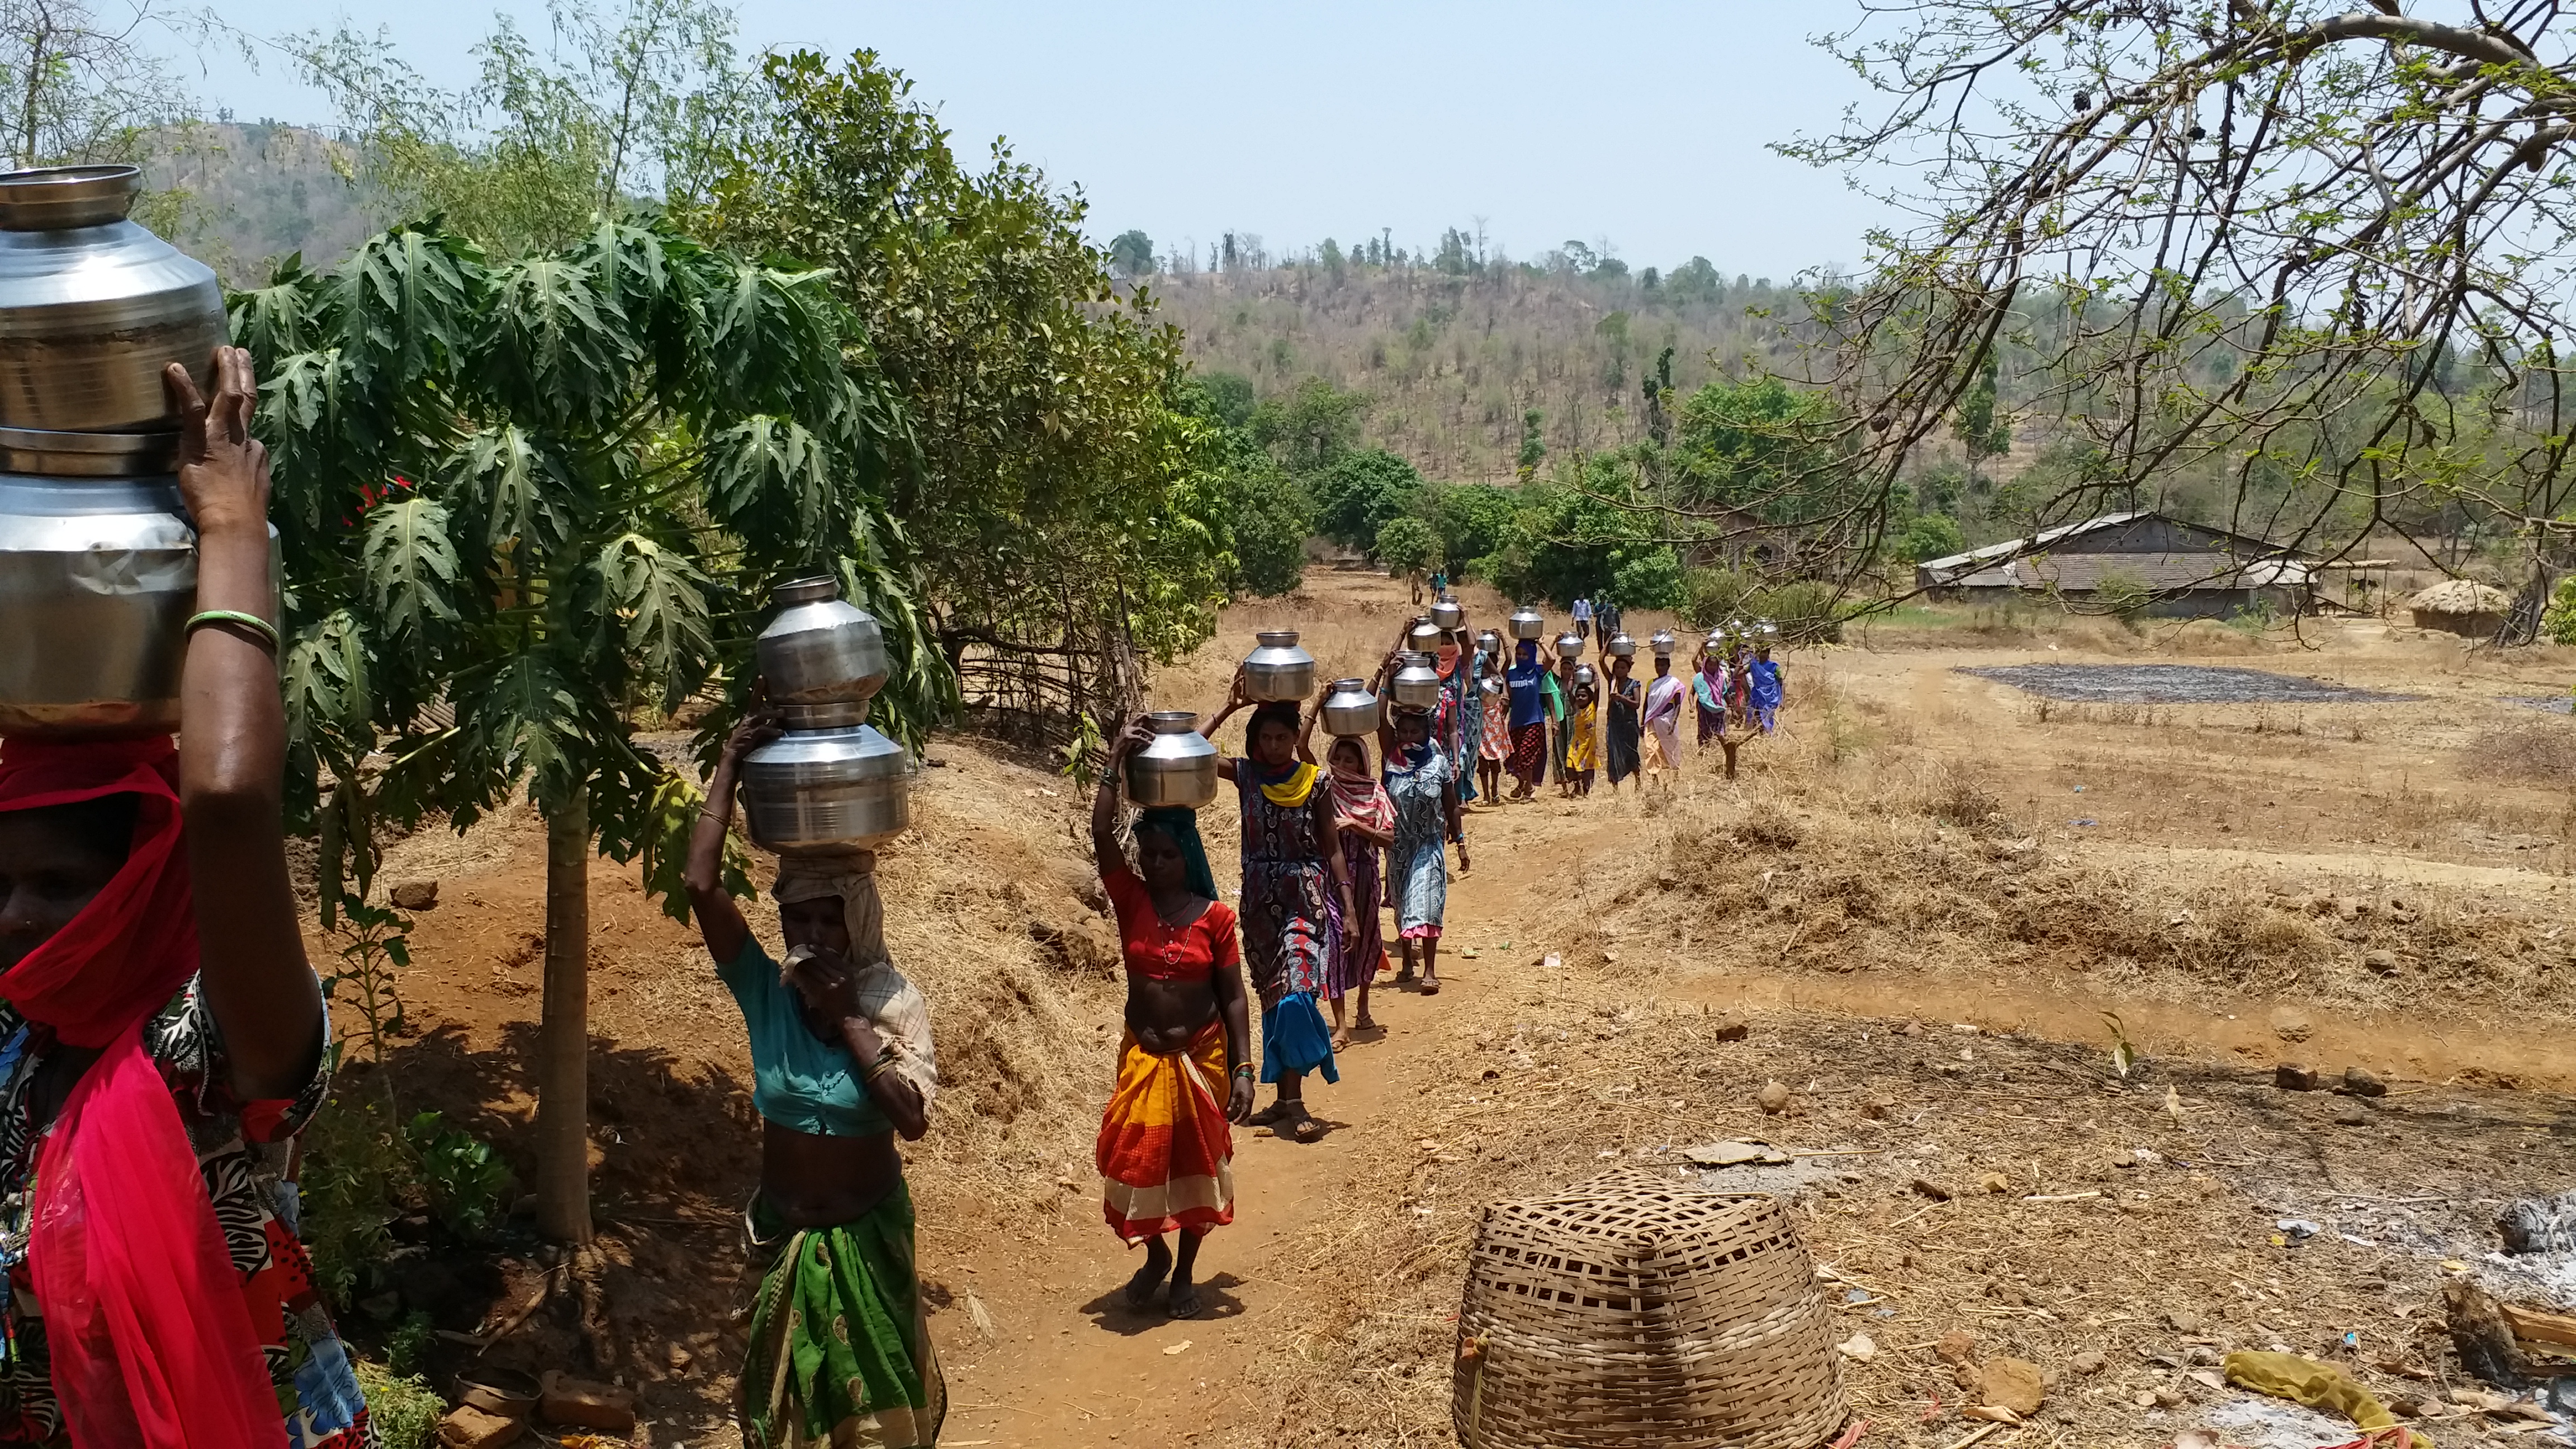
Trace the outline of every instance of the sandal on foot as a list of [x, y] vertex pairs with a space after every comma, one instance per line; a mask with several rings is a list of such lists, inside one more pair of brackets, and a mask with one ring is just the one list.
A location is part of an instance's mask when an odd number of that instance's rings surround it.
[[1294, 1122], [1288, 1125], [1287, 1135], [1300, 1144], [1311, 1144], [1319, 1140], [1324, 1134], [1324, 1127], [1312, 1117], [1301, 1112]]
[[1204, 1307], [1197, 1284], [1174, 1284], [1167, 1310], [1170, 1318], [1177, 1320], [1191, 1319], [1200, 1315]]
[[1441, 985], [1436, 979], [1425, 978], [1419, 988], [1418, 994], [1422, 996], [1435, 996], [1440, 993]]

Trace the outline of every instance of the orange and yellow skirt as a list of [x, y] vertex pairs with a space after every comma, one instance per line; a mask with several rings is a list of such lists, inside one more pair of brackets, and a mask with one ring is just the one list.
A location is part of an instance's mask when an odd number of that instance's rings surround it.
[[1182, 1052], [1159, 1056], [1144, 1051], [1131, 1030], [1122, 1041], [1116, 1084], [1098, 1138], [1096, 1159], [1103, 1181], [1105, 1219], [1122, 1240], [1133, 1243], [1173, 1230], [1202, 1231], [1232, 1222], [1231, 1134], [1220, 1089], [1229, 1086], [1223, 1023], [1213, 1021]]

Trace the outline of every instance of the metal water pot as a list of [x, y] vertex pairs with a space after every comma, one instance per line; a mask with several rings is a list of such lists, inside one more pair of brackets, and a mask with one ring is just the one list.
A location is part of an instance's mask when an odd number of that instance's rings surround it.
[[1443, 630], [1457, 630], [1463, 627], [1465, 620], [1463, 607], [1455, 601], [1443, 599], [1435, 602], [1431, 610], [1431, 622]]
[[877, 848], [901, 834], [911, 824], [910, 793], [912, 766], [903, 747], [865, 724], [827, 729], [792, 730], [751, 752], [743, 761], [741, 796], [752, 841], [782, 856], [830, 855]]
[[1633, 658], [1637, 651], [1636, 641], [1623, 631], [1612, 636], [1605, 645], [1605, 652], [1608, 656]]
[[0, 426], [57, 431], [110, 432], [176, 427], [161, 375], [166, 363], [180, 361], [210, 393], [212, 352], [230, 339], [221, 289], [213, 271], [126, 217], [143, 186], [139, 169], [122, 165], [53, 167], [0, 173]]
[[1154, 737], [1128, 756], [1124, 768], [1128, 802], [1140, 807], [1201, 808], [1215, 800], [1219, 784], [1218, 749], [1197, 730], [1197, 714], [1187, 711], [1156, 711], [1145, 716]]
[[1489, 701], [1499, 698], [1507, 692], [1507, 683], [1501, 676], [1489, 674], [1482, 678], [1479, 684], [1480, 691]]
[[1414, 625], [1408, 632], [1408, 645], [1414, 651], [1428, 654], [1435, 653], [1442, 641], [1444, 632], [1438, 625], [1427, 620]]
[[77, 739], [167, 734], [177, 730], [185, 621], [195, 609], [197, 570], [194, 534], [183, 515], [175, 478], [166, 475], [115, 479], [47, 477], [0, 473], [0, 617], [8, 631], [8, 646], [0, 651], [0, 736]]
[[1544, 636], [1544, 616], [1534, 608], [1524, 605], [1508, 616], [1507, 625], [1515, 641], [1536, 641]]
[[1258, 631], [1256, 648], [1245, 658], [1244, 667], [1248, 697], [1255, 703], [1301, 702], [1313, 693], [1316, 665], [1313, 656], [1298, 645], [1299, 634], [1295, 630]]
[[1416, 652], [1402, 656], [1402, 663], [1389, 682], [1388, 693], [1398, 705], [1415, 709], [1434, 709], [1439, 704], [1442, 681], [1431, 655]]
[[1383, 714], [1382, 701], [1367, 689], [1365, 681], [1357, 677], [1335, 681], [1322, 706], [1322, 723], [1328, 732], [1337, 737], [1355, 737], [1371, 735], [1378, 730]]
[[866, 722], [870, 701], [889, 678], [890, 666], [880, 627], [870, 614], [842, 600], [838, 582], [828, 576], [789, 581], [772, 591], [780, 611], [754, 642], [758, 664], [769, 702], [779, 707], [790, 730], [845, 728]]
[[1593, 684], [1597, 678], [1594, 668], [1588, 664], [1578, 666], [1574, 673], [1574, 681], [1579, 687]]
[[1670, 630], [1658, 630], [1650, 638], [1650, 646], [1654, 654], [1660, 658], [1670, 658], [1676, 650], [1677, 640]]
[[1573, 632], [1569, 631], [1560, 634], [1555, 641], [1555, 651], [1560, 659], [1570, 661], [1580, 659], [1585, 649], [1585, 641], [1581, 636]]
[[1489, 628], [1480, 632], [1477, 637], [1478, 646], [1485, 651], [1499, 658], [1502, 654], [1502, 635], [1497, 631]]

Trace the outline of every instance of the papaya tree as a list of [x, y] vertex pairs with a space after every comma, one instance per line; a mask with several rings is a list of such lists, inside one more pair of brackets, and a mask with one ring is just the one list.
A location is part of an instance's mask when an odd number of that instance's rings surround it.
[[[911, 451], [895, 405], [869, 369], [867, 343], [822, 272], [781, 270], [696, 244], [659, 222], [604, 220], [571, 244], [497, 262], [436, 222], [388, 230], [328, 272], [286, 261], [265, 286], [232, 298], [234, 338], [254, 352], [264, 380], [259, 429], [276, 456], [276, 518], [286, 555], [288, 647], [285, 669], [299, 785], [327, 773], [332, 793], [306, 799], [366, 874], [370, 814], [443, 815], [459, 830], [522, 792], [544, 816], [548, 839], [544, 993], [536, 1062], [538, 1226], [558, 1241], [587, 1239], [587, 868], [594, 852], [625, 862], [686, 827], [698, 801], [693, 780], [668, 771], [632, 738], [639, 712], [670, 712], [715, 683], [740, 689], [769, 588], [787, 577], [830, 571], [883, 622], [897, 670], [880, 701], [882, 727], [912, 743], [954, 697], [941, 656], [924, 645], [905, 539], [883, 502]], [[340, 846], [325, 851], [326, 899], [336, 892]]]

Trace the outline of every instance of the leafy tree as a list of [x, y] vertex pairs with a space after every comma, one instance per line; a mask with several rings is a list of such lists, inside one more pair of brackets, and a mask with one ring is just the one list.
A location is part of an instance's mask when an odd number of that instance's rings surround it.
[[1428, 574], [1442, 563], [1440, 540], [1428, 522], [1412, 513], [1387, 518], [1376, 531], [1371, 552], [1394, 576], [1410, 578]]
[[1620, 551], [1608, 596], [1623, 609], [1639, 610], [1676, 609], [1687, 600], [1683, 570], [1679, 557], [1670, 546], [1653, 545]]
[[1955, 555], [1965, 548], [1964, 534], [1956, 520], [1941, 513], [1924, 513], [1910, 519], [1895, 544], [1895, 553], [1904, 561], [1916, 563]]
[[[897, 668], [877, 714], [893, 734], [916, 739], [940, 704], [941, 661], [925, 649], [901, 532], [883, 502], [903, 444], [896, 410], [881, 384], [843, 370], [844, 345], [864, 350], [819, 273], [776, 270], [694, 244], [662, 223], [601, 222], [574, 244], [494, 265], [467, 239], [432, 225], [395, 228], [328, 273], [286, 262], [265, 286], [232, 299], [233, 336], [258, 359], [266, 384], [257, 427], [278, 458], [274, 514], [286, 560], [289, 641], [282, 667], [296, 764], [289, 777], [310, 798], [317, 761], [343, 783], [330, 800], [365, 874], [371, 812], [409, 819], [444, 810], [458, 829], [523, 790], [548, 822], [547, 942], [538, 1080], [539, 1224], [550, 1236], [578, 1242], [587, 1235], [587, 862], [595, 848], [621, 861], [685, 837], [698, 797], [631, 742], [626, 716], [635, 707], [674, 708], [727, 666], [738, 684], [747, 673], [751, 628], [779, 580], [829, 570], [884, 623]], [[393, 763], [370, 792], [363, 764], [381, 745]], [[454, 724], [424, 712], [443, 699]]]
[[1791, 389], [1775, 377], [1763, 376], [1740, 384], [1712, 380], [1682, 402], [1669, 462], [1679, 502], [1695, 508], [1734, 508], [1778, 524], [1824, 523], [1855, 508], [1866, 512], [1873, 504], [1834, 440], [1843, 422], [1826, 397], [1813, 391]]
[[172, 25], [142, 0], [108, 14], [82, 0], [0, 0], [0, 119], [8, 163], [17, 168], [66, 163], [138, 163], [145, 159], [155, 131], [183, 115], [175, 80], [142, 37], [147, 27]]
[[1977, 488], [1977, 467], [1986, 459], [2009, 452], [2011, 436], [2009, 419], [1998, 415], [1996, 381], [1999, 360], [1990, 352], [1975, 384], [1961, 399], [1953, 420], [1953, 434], [1962, 444], [1968, 459], [1968, 478], [1971, 491]]
[[1074, 659], [1077, 678], [1060, 712], [1024, 722], [1061, 735], [1076, 711], [1104, 716], [1133, 704], [1134, 676], [1103, 641], [1130, 640], [1147, 659], [1167, 660], [1208, 636], [1229, 570], [1208, 424], [1185, 413], [1179, 334], [1152, 321], [1150, 297], [1113, 286], [1104, 254], [1084, 240], [1084, 205], [997, 144], [988, 170], [961, 166], [933, 112], [911, 99], [911, 82], [863, 49], [837, 65], [810, 51], [767, 58], [757, 126], [722, 147], [710, 200], [684, 211], [687, 226], [726, 246], [829, 268], [833, 291], [862, 323], [870, 346], [850, 359], [856, 372], [880, 372], [903, 403], [921, 466], [893, 479], [893, 514], [909, 522], [935, 632], [949, 657]]
[[388, 39], [347, 30], [290, 36], [285, 44], [310, 80], [330, 94], [346, 128], [356, 137], [360, 174], [387, 194], [398, 214], [442, 214], [450, 227], [503, 255], [564, 246], [587, 232], [596, 213], [615, 213], [631, 197], [680, 201], [706, 189], [723, 139], [750, 120], [763, 101], [735, 58], [733, 11], [719, 0], [627, 0], [611, 15], [582, 0], [556, 0], [549, 13], [554, 43], [539, 47], [505, 13], [478, 49], [482, 67], [475, 83], [451, 94], [430, 85], [395, 54]]
[[1463, 576], [1476, 571], [1476, 562], [1494, 553], [1507, 540], [1519, 505], [1511, 491], [1485, 484], [1435, 485], [1429, 497], [1429, 516], [1440, 539], [1442, 555], [1454, 573]]
[[1251, 380], [1239, 374], [1221, 371], [1209, 371], [1197, 373], [1197, 380], [1207, 395], [1211, 420], [1227, 428], [1240, 430], [1248, 427], [1257, 405], [1257, 396]]
[[1323, 536], [1352, 549], [1373, 550], [1380, 531], [1388, 520], [1413, 512], [1426, 485], [1411, 463], [1383, 449], [1371, 449], [1348, 454], [1306, 478], [1318, 510], [1317, 525]]
[[1258, 595], [1280, 595], [1293, 592], [1302, 581], [1307, 540], [1314, 534], [1316, 508], [1306, 488], [1266, 458], [1255, 455], [1245, 468], [1227, 475], [1225, 502], [1236, 572], [1230, 582], [1237, 592]]
[[1132, 279], [1152, 274], [1158, 270], [1153, 245], [1148, 234], [1138, 229], [1131, 229], [1114, 238], [1107, 249], [1110, 264], [1119, 274]]
[[1876, 273], [1837, 313], [1821, 378], [1855, 399], [1849, 449], [1864, 473], [1892, 485], [1910, 453], [1978, 390], [1997, 349], [2027, 350], [2032, 393], [2020, 407], [2093, 449], [2094, 467], [2045, 500], [2040, 519], [2079, 518], [2193, 476], [2222, 491], [2221, 514], [2278, 542], [2355, 546], [2382, 520], [2457, 504], [2562, 541], [2576, 531], [2576, 473], [2565, 467], [2571, 292], [2564, 209], [2576, 129], [2560, 112], [2576, 74], [2559, 5], [2355, 6], [2336, 0], [2179, 5], [2073, 0], [2035, 4], [1923, 0], [1825, 42], [1887, 97], [1884, 107], [1791, 149], [1813, 162], [1860, 171], [1930, 158], [1890, 201], [1921, 222], [1884, 240]]
[[1530, 482], [1546, 456], [1543, 429], [1544, 416], [1541, 410], [1532, 407], [1523, 413], [1521, 439], [1518, 452], [1516, 475], [1519, 482], [1526, 484]]
[[1287, 467], [1302, 474], [1328, 468], [1357, 445], [1361, 415], [1369, 404], [1365, 395], [1340, 389], [1320, 377], [1307, 377], [1286, 396], [1266, 399], [1255, 409], [1248, 426], [1255, 440], [1273, 451]]

